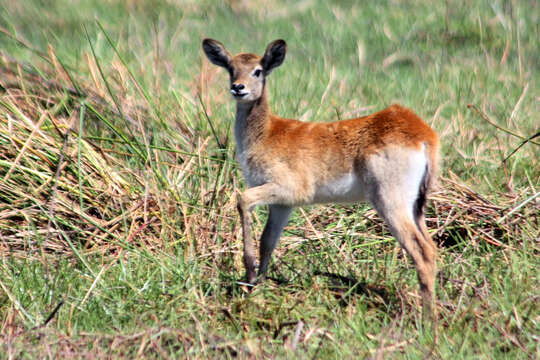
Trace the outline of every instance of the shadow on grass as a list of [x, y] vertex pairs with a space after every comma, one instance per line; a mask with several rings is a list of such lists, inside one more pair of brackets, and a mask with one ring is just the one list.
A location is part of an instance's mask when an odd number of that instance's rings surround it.
[[348, 306], [352, 300], [354, 295], [362, 295], [367, 297], [370, 306], [377, 307], [387, 307], [392, 301], [389, 291], [385, 287], [373, 285], [349, 276], [345, 276], [328, 272], [321, 272], [317, 271], [313, 274], [316, 276], [321, 276], [326, 278], [330, 281], [329, 290], [335, 293], [336, 298], [339, 300], [339, 304], [343, 307]]
[[[378, 308], [383, 307], [387, 308], [389, 304], [393, 303], [395, 300], [386, 287], [370, 284], [365, 281], [361, 281], [353, 277], [336, 274], [328, 272], [315, 271], [312, 276], [320, 276], [329, 280], [329, 284], [328, 288], [339, 301], [339, 306], [346, 307], [351, 303], [354, 297], [360, 295], [366, 297], [369, 306]], [[250, 285], [245, 282], [245, 277], [235, 281], [228, 278], [229, 284], [224, 287], [226, 290], [226, 296], [230, 299], [239, 296], [245, 296], [250, 294], [254, 288], [262, 284]], [[271, 281], [279, 286], [291, 285], [291, 281], [282, 276], [274, 277], [269, 275], [264, 281]]]

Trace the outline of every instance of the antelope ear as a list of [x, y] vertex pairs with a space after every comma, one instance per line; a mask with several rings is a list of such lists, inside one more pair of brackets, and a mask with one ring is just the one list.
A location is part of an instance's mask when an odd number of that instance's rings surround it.
[[207, 38], [203, 40], [202, 45], [204, 51], [208, 59], [214, 64], [218, 66], [226, 68], [230, 73], [231, 69], [231, 56], [229, 52], [225, 48], [223, 44], [216, 40]]
[[285, 58], [287, 47], [286, 43], [283, 39], [279, 39], [270, 43], [267, 47], [264, 55], [261, 61], [262, 66], [266, 75], [267, 75], [275, 68], [281, 65]]

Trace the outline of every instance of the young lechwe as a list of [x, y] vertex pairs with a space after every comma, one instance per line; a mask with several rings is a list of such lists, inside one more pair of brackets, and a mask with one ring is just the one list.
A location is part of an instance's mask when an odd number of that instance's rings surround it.
[[436, 178], [439, 144], [438, 135], [423, 121], [409, 109], [396, 105], [365, 117], [328, 123], [312, 123], [278, 117], [271, 112], [266, 87], [266, 77], [285, 60], [286, 42], [278, 39], [268, 45], [263, 57], [249, 53], [242, 53], [232, 56], [219, 41], [206, 38], [202, 44], [205, 54], [212, 63], [227, 69], [230, 75], [230, 91], [237, 103], [234, 132], [237, 144], [237, 154], [248, 188], [238, 197], [238, 208], [242, 223], [244, 247], [244, 262], [249, 284], [257, 281], [255, 250], [251, 236], [251, 211], [255, 205], [269, 205], [269, 216], [260, 241], [260, 261], [257, 276], [264, 277], [271, 255], [294, 207], [313, 203], [352, 202], [367, 200], [387, 223], [393, 235], [412, 258], [418, 273], [424, 311], [429, 317], [434, 316], [434, 280], [436, 268], [436, 248], [429, 235], [424, 218], [426, 195]]

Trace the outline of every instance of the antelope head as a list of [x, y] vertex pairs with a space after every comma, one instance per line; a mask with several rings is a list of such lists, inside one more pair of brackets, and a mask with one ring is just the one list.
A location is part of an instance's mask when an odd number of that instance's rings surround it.
[[236, 101], [244, 103], [256, 101], [262, 96], [265, 85], [265, 80], [272, 70], [282, 64], [285, 58], [286, 50], [286, 42], [283, 40], [275, 40], [268, 45], [264, 54], [262, 57], [252, 53], [242, 53], [232, 56], [220, 42], [212, 39], [205, 39], [203, 42], [203, 50], [210, 61], [214, 64], [227, 69], [230, 75], [230, 92]]

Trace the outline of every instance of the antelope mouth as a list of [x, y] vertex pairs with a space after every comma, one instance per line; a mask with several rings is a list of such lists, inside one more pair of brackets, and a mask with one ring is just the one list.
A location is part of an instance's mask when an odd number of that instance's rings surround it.
[[238, 91], [232, 90], [230, 91], [233, 96], [233, 97], [241, 99], [242, 98], [243, 98], [249, 94], [249, 92], [240, 92]]

